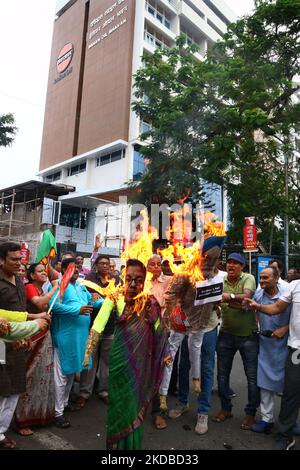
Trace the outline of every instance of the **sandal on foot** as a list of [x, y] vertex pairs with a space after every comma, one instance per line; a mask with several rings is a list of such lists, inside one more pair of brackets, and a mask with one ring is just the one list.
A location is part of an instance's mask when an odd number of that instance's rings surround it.
[[221, 410], [216, 416], [212, 418], [212, 422], [213, 421], [217, 423], [223, 422], [227, 419], [229, 419], [233, 417], [233, 414], [230, 412], [225, 410]]
[[246, 415], [241, 424], [241, 429], [246, 430], [251, 430], [251, 428], [255, 422], [255, 417], [250, 415]]
[[161, 416], [159, 415], [157, 415], [153, 417], [153, 420], [154, 426], [157, 430], [161, 430], [166, 428], [167, 426], [166, 420]]
[[0, 449], [12, 449], [16, 447], [16, 442], [13, 440], [7, 437], [6, 437], [1, 441], [0, 442]]
[[19, 428], [15, 429], [15, 432], [20, 435], [23, 436], [30, 436], [34, 434], [32, 430], [31, 429], [27, 427], [28, 428]]

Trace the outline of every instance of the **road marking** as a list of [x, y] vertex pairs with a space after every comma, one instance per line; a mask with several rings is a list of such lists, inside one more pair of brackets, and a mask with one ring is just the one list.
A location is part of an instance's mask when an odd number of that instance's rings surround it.
[[34, 440], [38, 441], [40, 443], [48, 449], [53, 450], [78, 450], [78, 448], [74, 447], [71, 443], [48, 431], [35, 431], [33, 436], [32, 436]]

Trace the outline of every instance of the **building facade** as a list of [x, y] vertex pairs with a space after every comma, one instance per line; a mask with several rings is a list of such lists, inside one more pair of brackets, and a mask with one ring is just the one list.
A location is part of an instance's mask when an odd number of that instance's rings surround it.
[[[94, 233], [101, 233], [106, 249], [121, 250], [124, 239], [129, 235], [130, 209], [125, 202], [119, 205], [119, 197], [127, 195], [126, 182], [139, 177], [144, 170], [144, 162], [139, 152], [140, 144], [139, 136], [150, 124], [140, 120], [130, 108], [133, 97], [133, 76], [141, 65], [141, 57], [145, 51], [152, 53], [156, 47], [172, 47], [178, 34], [185, 33], [188, 43], [195, 43], [199, 46], [198, 59], [202, 59], [207, 51], [226, 31], [227, 25], [236, 18], [223, 0], [59, 0], [57, 4], [52, 47], [39, 174], [46, 183], [62, 183], [76, 188], [75, 192], [61, 197], [61, 230], [58, 226], [57, 232], [63, 234], [78, 227], [83, 219], [89, 221], [93, 218]], [[225, 218], [221, 192], [213, 190], [212, 199], [216, 199], [216, 211], [221, 218]], [[82, 251], [90, 252], [89, 242]]]

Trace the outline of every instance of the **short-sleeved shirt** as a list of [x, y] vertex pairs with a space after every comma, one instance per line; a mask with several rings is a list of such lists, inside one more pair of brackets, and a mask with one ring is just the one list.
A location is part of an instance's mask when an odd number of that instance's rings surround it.
[[292, 303], [292, 307], [290, 319], [289, 328], [288, 346], [296, 349], [300, 349], [300, 280], [296, 280], [291, 282], [280, 297], [280, 301], [281, 300], [288, 303]]
[[[221, 331], [237, 336], [250, 336], [253, 332], [257, 331], [257, 324], [255, 312], [250, 310], [232, 308], [227, 304], [222, 304], [222, 324]], [[255, 292], [256, 288], [255, 279], [253, 275], [246, 273], [242, 273], [240, 277], [234, 286], [229, 283], [227, 275], [224, 279], [224, 293], [235, 294], [243, 294], [245, 289]]]

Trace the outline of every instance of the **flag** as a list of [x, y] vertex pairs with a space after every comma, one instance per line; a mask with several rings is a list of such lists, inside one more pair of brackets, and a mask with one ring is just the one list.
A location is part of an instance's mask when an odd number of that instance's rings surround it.
[[46, 265], [48, 264], [49, 260], [55, 258], [57, 251], [55, 238], [52, 233], [49, 229], [48, 229], [43, 232], [43, 234], [39, 247], [37, 255], [35, 262], [38, 263], [42, 262], [45, 266]]
[[67, 266], [67, 268], [61, 280], [59, 289], [59, 293], [60, 301], [61, 301], [65, 292], [74, 273], [75, 268], [75, 264], [76, 263], [72, 262]]

